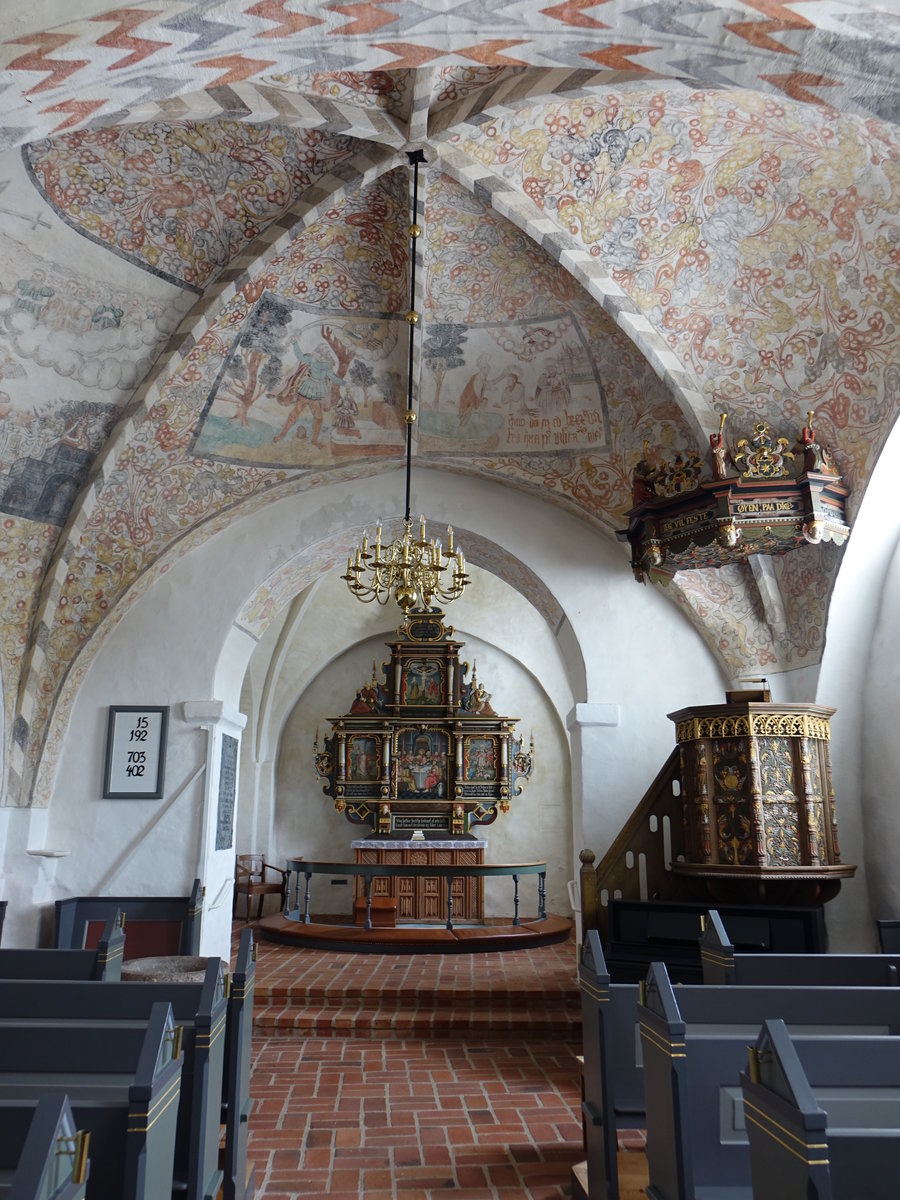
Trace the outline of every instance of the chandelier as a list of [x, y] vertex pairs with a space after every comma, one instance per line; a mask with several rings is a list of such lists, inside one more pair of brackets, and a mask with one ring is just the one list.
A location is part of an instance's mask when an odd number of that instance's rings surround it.
[[[407, 402], [404, 418], [406, 425], [406, 473], [405, 514], [402, 534], [387, 544], [382, 543], [382, 522], [378, 519], [374, 545], [370, 546], [367, 532], [348, 558], [347, 573], [341, 576], [354, 596], [362, 602], [386, 605], [392, 598], [404, 612], [414, 609], [428, 609], [435, 598], [447, 604], [460, 597], [469, 581], [462, 548], [454, 548], [452, 527], [448, 526], [446, 549], [438, 539], [427, 539], [425, 517], [420, 515], [418, 539], [414, 536], [410, 510], [412, 447], [412, 432], [417, 416], [413, 403], [415, 330], [419, 320], [419, 313], [412, 306], [406, 316], [409, 327]], [[418, 166], [425, 159], [421, 150], [408, 153], [412, 172], [411, 223], [409, 227], [410, 245], [410, 305], [415, 304], [416, 258], [416, 241], [423, 231], [416, 221], [418, 201]]]

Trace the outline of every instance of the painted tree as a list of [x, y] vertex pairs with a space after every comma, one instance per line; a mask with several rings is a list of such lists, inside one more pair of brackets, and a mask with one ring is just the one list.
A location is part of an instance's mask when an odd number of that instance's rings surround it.
[[441, 322], [437, 322], [427, 328], [423, 349], [424, 359], [434, 373], [436, 380], [434, 408], [438, 409], [442, 385], [447, 372], [464, 364], [463, 345], [467, 339], [467, 334], [463, 326]]

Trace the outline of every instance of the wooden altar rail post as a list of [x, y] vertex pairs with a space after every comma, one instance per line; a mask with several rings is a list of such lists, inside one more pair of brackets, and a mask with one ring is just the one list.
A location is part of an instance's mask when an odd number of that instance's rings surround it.
[[[453, 931], [453, 910], [452, 885], [455, 878], [469, 878], [511, 876], [514, 883], [514, 925], [520, 925], [519, 910], [519, 875], [538, 875], [538, 920], [546, 920], [546, 877], [547, 863], [543, 861], [514, 864], [455, 865], [451, 866], [398, 864], [359, 864], [320, 862], [303, 859], [287, 859], [286, 866], [288, 877], [284, 918], [310, 925], [310, 886], [312, 875], [362, 876], [365, 880], [366, 912], [365, 929], [371, 929], [372, 884], [374, 877], [425, 877], [445, 879], [448, 887], [446, 929]], [[302, 873], [305, 880], [302, 913], [300, 905], [300, 877]]]

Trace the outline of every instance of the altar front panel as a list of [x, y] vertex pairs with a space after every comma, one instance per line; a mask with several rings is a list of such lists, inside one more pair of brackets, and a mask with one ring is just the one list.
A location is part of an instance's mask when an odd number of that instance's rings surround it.
[[[352, 843], [355, 864], [364, 865], [407, 865], [420, 867], [437, 866], [446, 867], [483, 865], [486, 841], [473, 839], [457, 842], [446, 840], [439, 841], [362, 839]], [[447, 921], [447, 881], [439, 877], [377, 877], [373, 879], [371, 895], [396, 898], [398, 907], [397, 921]], [[453, 920], [482, 920], [484, 915], [484, 878], [452, 879]], [[365, 879], [357, 876], [355, 883], [355, 899], [365, 895]]]

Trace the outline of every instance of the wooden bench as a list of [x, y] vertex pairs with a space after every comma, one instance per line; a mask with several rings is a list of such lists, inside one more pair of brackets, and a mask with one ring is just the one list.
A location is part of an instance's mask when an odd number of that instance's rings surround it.
[[255, 1170], [248, 1171], [247, 1150], [251, 1106], [250, 1083], [254, 990], [255, 986], [256, 952], [251, 929], [244, 929], [241, 934], [228, 1000], [225, 1051], [225, 1073], [222, 1095], [221, 1121], [224, 1126], [223, 1169], [223, 1200], [251, 1200], [255, 1195]]
[[874, 987], [900, 984], [900, 955], [872, 954], [736, 954], [719, 911], [710, 909], [700, 939], [700, 948], [704, 982], [716, 984], [832, 986], [861, 986]]
[[8, 902], [5, 900], [0, 900], [0, 939], [2, 939], [2, 933]]
[[171, 1200], [177, 1110], [182, 1064], [180, 1041], [169, 1004], [157, 1002], [146, 1025], [92, 1023], [78, 1027], [75, 1034], [72, 1026], [20, 1025], [0, 1028], [0, 1125], [4, 1107], [66, 1091], [77, 1124], [91, 1133], [91, 1170], [86, 1189], [87, 1200]]
[[611, 984], [598, 931], [587, 929], [579, 966], [584, 1064], [582, 1107], [590, 1200], [618, 1200], [617, 1130], [621, 1128], [642, 1128], [645, 1124], [643, 1076], [636, 1050], [638, 987], [636, 983]]
[[210, 957], [203, 983], [163, 982], [154, 983], [118, 982], [99, 987], [90, 982], [0, 981], [0, 1029], [9, 1025], [36, 1025], [47, 1028], [65, 1027], [78, 1036], [91, 1022], [147, 1024], [155, 1002], [171, 1003], [174, 1020], [182, 1027], [184, 1056], [173, 1169], [175, 1191], [187, 1200], [214, 1200], [223, 1181], [218, 1163], [226, 1033], [226, 990], [222, 961]]
[[172, 955], [199, 956], [203, 890], [199, 879], [195, 879], [190, 895], [186, 897], [74, 897], [56, 902], [53, 945], [58, 948], [88, 949], [96, 945], [111, 917], [117, 911], [123, 913], [126, 937], [124, 958], [128, 959]]
[[662, 963], [652, 965], [645, 988], [645, 1002], [639, 1007], [647, 1117], [647, 1156], [652, 1200], [750, 1200], [750, 1165], [738, 1079], [746, 1058], [746, 1046], [756, 1038], [757, 1025], [779, 1013], [809, 1055], [825, 1054], [829, 1038], [852, 1035], [860, 1047], [876, 1042], [900, 1051], [900, 1008], [894, 988], [859, 988], [673, 987]]
[[[651, 961], [665, 961], [671, 979], [678, 982], [699, 983], [703, 979], [698, 941], [708, 905], [700, 901], [651, 901], [612, 899], [609, 906], [610, 933], [604, 956], [613, 982], [637, 982], [644, 979]], [[746, 953], [782, 953], [801, 954], [826, 951], [826, 935], [822, 908], [734, 905], [720, 909], [739, 951]]]
[[0, 949], [0, 979], [73, 980], [112, 981], [120, 979], [125, 941], [118, 909], [111, 916], [95, 949]]
[[[639, 1028], [639, 984], [610, 982], [597, 930], [587, 930], [579, 971], [584, 1059], [584, 1117], [590, 1200], [617, 1200], [619, 1192], [617, 1169], [617, 1130], [646, 1126], [643, 1057]], [[835, 988], [831, 989], [791, 988], [790, 1011], [802, 1025], [809, 1025], [819, 1007], [828, 1012], [820, 1024], [900, 1033], [900, 998], [890, 990], [875, 988]], [[709, 1025], [721, 1023], [725, 1012], [744, 1027], [746, 1046], [766, 1017], [785, 1009], [782, 988], [698, 985], [678, 985], [677, 996], [684, 1019]]]
[[896, 1044], [886, 1048], [879, 1040], [862, 1046], [857, 1039], [837, 1038], [828, 1042], [825, 1054], [812, 1057], [807, 1046], [793, 1041], [783, 1020], [767, 1021], [749, 1055], [751, 1068], [740, 1075], [750, 1157], [753, 1200], [895, 1200], [900, 1190], [900, 1050]]
[[876, 921], [876, 926], [880, 949], [883, 954], [900, 954], [900, 920], [888, 919], [880, 919]]
[[89, 1165], [87, 1154], [89, 1137], [77, 1128], [68, 1097], [62, 1092], [43, 1097], [39, 1102], [4, 1106], [0, 1111], [0, 1200], [84, 1200], [85, 1186]]

